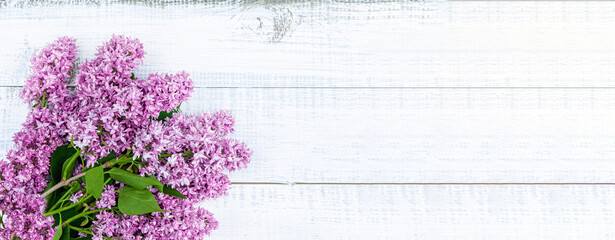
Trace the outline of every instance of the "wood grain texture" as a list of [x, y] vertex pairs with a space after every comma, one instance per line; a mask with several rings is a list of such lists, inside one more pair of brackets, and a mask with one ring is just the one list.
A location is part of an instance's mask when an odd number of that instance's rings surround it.
[[[615, 2], [549, 1], [465, 1], [461, 2], [403, 1], [96, 1], [0, 1], [0, 157], [12, 146], [11, 139], [26, 115], [27, 107], [16, 97], [26, 76], [31, 54], [62, 34], [78, 38], [81, 59], [91, 58], [99, 44], [115, 33], [141, 38], [148, 55], [138, 73], [189, 71], [198, 87], [183, 110], [189, 113], [229, 108], [236, 118], [236, 137], [246, 141], [256, 153], [248, 169], [230, 175], [234, 184], [227, 196], [202, 203], [221, 222], [211, 239], [614, 239], [615, 190], [615, 167], [615, 95], [614, 40]], [[578, 185], [529, 185], [547, 183]], [[499, 183], [527, 185], [494, 185]]]
[[[247, 142], [256, 152], [249, 168], [232, 175], [232, 180], [239, 182], [266, 182], [289, 183], [303, 182], [324, 183], [415, 183], [428, 182], [463, 183], [482, 182], [491, 183], [571, 182], [596, 183], [615, 182], [615, 124], [615, 100], [612, 89], [364, 89], [247, 89], [208, 88], [196, 89], [192, 97], [184, 106], [184, 112], [212, 111], [218, 109], [231, 109], [236, 119], [236, 137]], [[11, 146], [10, 139], [25, 116], [25, 107], [17, 98], [19, 88], [0, 88], [2, 115], [0, 129], [0, 145], [3, 150]]]
[[117, 2], [75, 1], [69, 8], [62, 4], [21, 3], [12, 0], [10, 5], [23, 6], [0, 8], [1, 35], [0, 62], [0, 86], [20, 86], [28, 68], [25, 64], [33, 52], [61, 35], [77, 37], [82, 58], [92, 58], [96, 47], [115, 33], [137, 37], [142, 40], [148, 53], [142, 72], [174, 72], [184, 69], [193, 74], [198, 86], [237, 87], [600, 87], [615, 87], [613, 63], [615, 30], [611, 25], [615, 18], [615, 2], [470, 2], [378, 1], [374, 2], [306, 1], [280, 1], [210, 2], [195, 4], [191, 1], [182, 2], [124, 1]]
[[606, 239], [612, 239], [615, 235], [614, 223], [615, 193], [612, 186], [306, 186], [234, 185], [227, 196], [203, 204], [220, 222], [219, 229], [213, 232], [211, 239], [409, 239]]

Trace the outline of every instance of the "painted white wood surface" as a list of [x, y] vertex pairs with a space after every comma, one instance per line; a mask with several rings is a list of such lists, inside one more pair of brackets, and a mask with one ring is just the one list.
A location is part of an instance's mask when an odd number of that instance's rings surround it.
[[[77, 36], [82, 58], [91, 58], [97, 46], [114, 32], [139, 37], [148, 53], [139, 74], [155, 71], [172, 72], [185, 69], [192, 74], [198, 88], [183, 111], [191, 112], [231, 109], [237, 120], [237, 136], [255, 149], [255, 156], [249, 168], [230, 177], [236, 183], [226, 197], [203, 203], [222, 222], [212, 239], [614, 239], [615, 192], [612, 185], [471, 185], [463, 183], [615, 183], [615, 92], [614, 43], [615, 2], [528, 2], [524, 1], [412, 2], [265, 1], [216, 3], [127, 1], [82, 1], [43, 3], [0, 0], [0, 157], [11, 145], [11, 137], [25, 117], [26, 106], [17, 98], [32, 53], [60, 35]], [[458, 185], [419, 185], [423, 183], [462, 183]]]
[[92, 56], [96, 47], [113, 33], [127, 34], [142, 39], [148, 54], [143, 70], [173, 72], [184, 69], [194, 75], [199, 86], [253, 87], [257, 86], [278, 87], [433, 87], [450, 86], [544, 87], [615, 86], [613, 60], [615, 29], [612, 24], [615, 20], [615, 2], [499, 2], [430, 2], [390, 1], [371, 3], [348, 3], [332, 1], [260, 1], [198, 5], [171, 4], [148, 6], [144, 4], [120, 4], [103, 1], [99, 5], [70, 5], [56, 4], [46, 7], [0, 8], [0, 43], [0, 85], [21, 85], [27, 68], [25, 64], [33, 51], [61, 35], [77, 36], [84, 57]]
[[[184, 106], [184, 112], [212, 111], [218, 109], [231, 109], [236, 119], [236, 137], [246, 141], [256, 152], [249, 168], [232, 175], [233, 181], [290, 183], [301, 182], [357, 183], [480, 182], [502, 183], [553, 182], [564, 183], [577, 182], [592, 183], [615, 182], [615, 98], [612, 89], [365, 89], [275, 88], [271, 89], [199, 88]], [[20, 88], [0, 88], [1, 103], [0, 145], [4, 150], [12, 146], [11, 137], [25, 117], [26, 108], [17, 97]]]
[[235, 185], [227, 197], [202, 204], [215, 213], [215, 217], [220, 221], [219, 229], [212, 234], [212, 239], [385, 239], [487, 239], [612, 239], [615, 235], [613, 212], [615, 211], [615, 193], [612, 186], [367, 186], [322, 186], [306, 185], [286, 186], [264, 185]]

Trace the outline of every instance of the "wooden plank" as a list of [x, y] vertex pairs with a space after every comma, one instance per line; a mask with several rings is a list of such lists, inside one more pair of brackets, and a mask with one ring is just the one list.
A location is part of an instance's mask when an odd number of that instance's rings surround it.
[[234, 185], [227, 196], [203, 204], [220, 222], [219, 229], [213, 232], [211, 239], [440, 239], [610, 239], [614, 234], [615, 191], [612, 186], [324, 186], [302, 185], [289, 186], [279, 185]]
[[[614, 89], [321, 89], [284, 88], [250, 89], [207, 88], [196, 90], [191, 99], [183, 106], [185, 112], [212, 111], [218, 109], [231, 109], [236, 119], [236, 137], [245, 141], [255, 150], [255, 156], [249, 168], [231, 175], [234, 182], [269, 182], [292, 183], [302, 182], [365, 183], [494, 182], [498, 183], [565, 182], [615, 182], [615, 106]], [[10, 139], [25, 117], [25, 107], [17, 98], [19, 88], [0, 88], [0, 152], [11, 147]]]
[[315, 1], [259, 1], [191, 4], [184, 2], [121, 1], [114, 3], [87, 4], [93, 1], [71, 1], [72, 5], [54, 3], [41, 7], [44, 3], [11, 1], [8, 7], [0, 7], [0, 43], [0, 86], [19, 86], [26, 76], [28, 59], [33, 52], [59, 36], [68, 35], [78, 38], [82, 58], [91, 58], [97, 45], [114, 33], [130, 35], [142, 39], [148, 54], [140, 74], [156, 71], [175, 72], [184, 69], [193, 74], [198, 86], [207, 87], [475, 87], [613, 87], [615, 46], [611, 40], [615, 35], [613, 26], [615, 2], [499, 1], [456, 2], [392, 1], [361, 2]]

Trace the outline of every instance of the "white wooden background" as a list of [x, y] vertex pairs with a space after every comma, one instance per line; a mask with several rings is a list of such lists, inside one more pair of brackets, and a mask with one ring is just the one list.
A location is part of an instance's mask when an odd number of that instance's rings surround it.
[[183, 111], [192, 112], [231, 109], [237, 119], [236, 137], [246, 141], [256, 153], [248, 169], [231, 175], [234, 185], [227, 196], [203, 203], [221, 222], [211, 239], [615, 239], [615, 53], [615, 2], [485, 1], [428, 2], [396, 1], [312, 1], [152, 2], [146, 0], [111, 2], [85, 1], [40, 3], [35, 1], [0, 1], [0, 152], [12, 148], [11, 137], [25, 117], [27, 108], [17, 97], [25, 78], [31, 54], [62, 34], [77, 37], [81, 58], [92, 58], [96, 46], [116, 32], [140, 38], [148, 53], [139, 73], [189, 71], [198, 87]]

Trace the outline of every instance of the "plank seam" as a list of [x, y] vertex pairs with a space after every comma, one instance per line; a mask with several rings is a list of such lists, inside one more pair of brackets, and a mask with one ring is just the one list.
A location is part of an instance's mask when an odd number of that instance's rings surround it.
[[461, 183], [446, 182], [440, 183], [433, 182], [425, 183], [383, 183], [375, 182], [369, 183], [365, 182], [361, 183], [339, 182], [334, 183], [314, 182], [286, 182], [288, 183], [280, 182], [232, 182], [233, 185], [299, 185], [398, 185], [417, 186], [448, 185], [466, 185], [470, 186], [475, 185], [545, 185], [543, 186], [555, 185], [615, 185], [615, 183], [590, 183], [574, 182], [552, 183], [547, 182], [529, 183], [493, 183], [483, 182]]
[[[214, 86], [212, 87], [196, 86], [195, 89], [420, 89], [475, 89], [615, 89], [615, 86], [599, 87], [591, 87], [593, 86], [585, 87], [496, 87], [466, 87], [462, 86], [458, 87], [451, 86], [439, 87], [432, 87], [428, 86], [424, 87], [362, 87], [334, 87], [336, 86], [328, 87], [309, 86], [303, 87], [281, 87], [283, 86], [277, 87], [228, 87]], [[4, 86], [0, 86], [0, 88], [21, 88], [24, 86], [12, 85], [6, 85]]]

